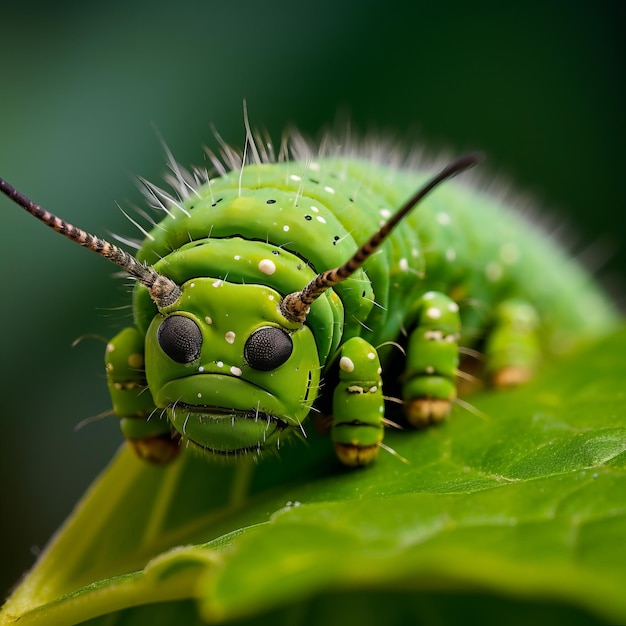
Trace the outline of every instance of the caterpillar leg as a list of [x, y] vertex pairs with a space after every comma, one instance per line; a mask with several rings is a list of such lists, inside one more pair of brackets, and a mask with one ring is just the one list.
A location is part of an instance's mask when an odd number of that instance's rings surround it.
[[402, 391], [405, 402], [404, 408], [407, 419], [412, 426], [420, 428], [443, 420], [449, 413], [452, 401], [456, 398], [456, 373], [459, 363], [458, 343], [460, 330], [459, 306], [445, 294], [437, 292], [428, 292], [422, 296], [418, 313], [417, 325], [410, 335], [407, 350], [406, 369]]
[[375, 348], [361, 337], [350, 338], [341, 348], [339, 362], [339, 382], [334, 391], [333, 406], [332, 438], [336, 454], [342, 463], [348, 466], [363, 466], [369, 464], [377, 455], [384, 433], [383, 417], [384, 407], [380, 362]]
[[526, 382], [533, 374], [540, 356], [540, 346], [537, 334], [539, 323], [539, 317], [533, 306], [522, 300], [508, 300], [499, 304], [495, 311], [494, 326], [487, 339], [485, 347], [486, 373], [493, 385], [497, 387], [510, 387]]
[[105, 363], [108, 388], [112, 399], [113, 411], [121, 420], [122, 433], [139, 457], [157, 463], [166, 463], [173, 459], [178, 450], [177, 442], [172, 440], [169, 423], [158, 419], [148, 419], [155, 410], [155, 406], [145, 378], [144, 363], [144, 344], [143, 339], [135, 328], [126, 328], [115, 336], [108, 344], [105, 355]]

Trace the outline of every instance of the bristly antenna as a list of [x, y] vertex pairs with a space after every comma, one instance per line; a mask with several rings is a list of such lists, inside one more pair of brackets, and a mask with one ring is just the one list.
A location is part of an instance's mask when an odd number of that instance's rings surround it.
[[376, 251], [399, 222], [431, 191], [441, 183], [478, 164], [483, 158], [482, 153], [470, 153], [457, 159], [448, 165], [410, 198], [373, 236], [358, 249], [351, 259], [341, 266], [318, 274], [302, 291], [289, 294], [282, 300], [280, 307], [282, 313], [288, 321], [304, 324], [311, 304], [327, 290], [346, 279], [362, 266], [369, 257]]
[[0, 177], [0, 191], [36, 218], [60, 234], [88, 249], [93, 251], [121, 267], [149, 289], [151, 297], [159, 309], [173, 304], [181, 295], [180, 287], [172, 280], [156, 272], [155, 268], [143, 264], [130, 254], [117, 246], [107, 241], [76, 227], [39, 206]]

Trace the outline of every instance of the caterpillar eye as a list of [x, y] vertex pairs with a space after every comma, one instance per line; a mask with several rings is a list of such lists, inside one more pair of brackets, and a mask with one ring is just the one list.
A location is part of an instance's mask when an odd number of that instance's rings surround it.
[[193, 361], [200, 356], [202, 341], [202, 336], [199, 326], [191, 319], [181, 315], [173, 315], [164, 319], [158, 329], [157, 337], [159, 345], [166, 354], [174, 361], [180, 363], [188, 363]]
[[244, 358], [251, 367], [257, 370], [264, 371], [269, 371], [275, 369], [287, 361], [292, 353], [293, 347], [292, 341], [290, 335], [282, 329], [275, 327], [261, 327], [253, 332], [248, 338], [244, 347]]

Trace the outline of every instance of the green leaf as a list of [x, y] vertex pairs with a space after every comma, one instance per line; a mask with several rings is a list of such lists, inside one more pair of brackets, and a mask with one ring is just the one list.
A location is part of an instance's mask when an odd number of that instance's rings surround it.
[[215, 465], [188, 452], [166, 469], [147, 466], [123, 448], [85, 497], [3, 609], [3, 623], [100, 625], [222, 622], [315, 624], [376, 623], [456, 623], [470, 612], [484, 623], [563, 620], [581, 624], [626, 620], [626, 393], [624, 389], [626, 330], [589, 350], [546, 368], [534, 383], [516, 391], [484, 393], [473, 397], [474, 412], [457, 407], [447, 424], [422, 432], [388, 432], [385, 442], [410, 462], [406, 465], [394, 456], [383, 453], [374, 466], [358, 471], [342, 469], [332, 455], [330, 442], [311, 431], [306, 444], [298, 442], [256, 467], [245, 461], [237, 467]]

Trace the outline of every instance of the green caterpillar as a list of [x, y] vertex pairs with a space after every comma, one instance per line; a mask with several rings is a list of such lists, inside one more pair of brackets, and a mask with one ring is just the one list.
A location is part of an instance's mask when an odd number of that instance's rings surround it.
[[[133, 293], [134, 325], [120, 332], [107, 346], [105, 364], [114, 413], [121, 419], [122, 433], [142, 458], [163, 463], [174, 457], [182, 441], [218, 457], [232, 458], [278, 448], [291, 433], [304, 432], [303, 423], [313, 410], [331, 416], [331, 438], [340, 461], [349, 466], [368, 465], [383, 446], [386, 390], [398, 388], [408, 422], [418, 428], [444, 419], [456, 397], [460, 350], [478, 345], [484, 355], [484, 375], [499, 387], [528, 380], [543, 353], [562, 353], [588, 338], [602, 334], [617, 324], [618, 314], [589, 276], [548, 238], [499, 201], [457, 180], [432, 189], [478, 161], [476, 154], [457, 159], [436, 177], [418, 168], [399, 168], [376, 162], [372, 155], [318, 157], [299, 137], [292, 140], [294, 159], [277, 161], [249, 134], [243, 157], [225, 146], [221, 158], [211, 155], [218, 176], [185, 172], [172, 160], [174, 196], [146, 183], [147, 196], [165, 216], [145, 236], [136, 257], [51, 215], [0, 178], [0, 191], [58, 232], [108, 258], [138, 280]], [[400, 342], [405, 354], [384, 346]]]

